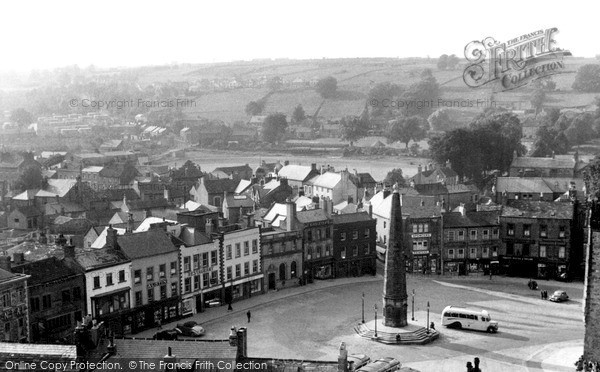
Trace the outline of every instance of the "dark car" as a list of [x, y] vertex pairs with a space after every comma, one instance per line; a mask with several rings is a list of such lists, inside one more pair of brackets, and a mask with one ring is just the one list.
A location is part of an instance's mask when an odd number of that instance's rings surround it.
[[352, 362], [352, 366], [353, 370], [355, 370], [359, 369], [364, 366], [368, 363], [370, 362], [370, 357], [364, 354], [351, 354], [349, 355], [348, 356], [348, 362]]
[[164, 330], [156, 333], [153, 337], [156, 340], [177, 340], [177, 338], [179, 333], [176, 329], [172, 329], [170, 330]]
[[198, 337], [203, 335], [206, 333], [205, 332], [204, 328], [195, 321], [189, 321], [182, 324], [177, 324], [175, 330], [184, 336], [194, 337]]

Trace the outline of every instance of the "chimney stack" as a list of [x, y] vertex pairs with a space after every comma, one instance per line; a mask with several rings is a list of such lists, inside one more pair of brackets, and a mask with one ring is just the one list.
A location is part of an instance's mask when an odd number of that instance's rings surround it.
[[338, 361], [338, 366], [337, 371], [340, 372], [348, 372], [348, 352], [346, 348], [346, 344], [343, 342], [341, 342], [339, 350]]
[[247, 358], [247, 330], [245, 327], [241, 327], [241, 328], [237, 330], [237, 355], [236, 359], [238, 360], [242, 360], [246, 358]]
[[206, 222], [205, 226], [205, 230], [206, 236], [207, 234], [210, 238], [211, 233], [212, 235], [213, 228], [213, 224], [211, 219], [207, 219]]
[[134, 224], [133, 213], [131, 212], [128, 213], [128, 218], [127, 233], [133, 233], [134, 228]]
[[111, 226], [110, 224], [107, 230], [106, 241], [106, 247], [110, 248], [115, 249], [117, 245], [117, 230], [112, 228], [112, 224]]
[[295, 229], [296, 211], [296, 205], [289, 197], [286, 201], [286, 230], [288, 231], [292, 231]]
[[16, 265], [20, 264], [25, 262], [24, 257], [24, 253], [22, 252], [15, 252], [14, 254], [13, 252], [12, 262]]
[[63, 246], [63, 251], [65, 259], [66, 258], [75, 258], [75, 246], [71, 244], [70, 244]]

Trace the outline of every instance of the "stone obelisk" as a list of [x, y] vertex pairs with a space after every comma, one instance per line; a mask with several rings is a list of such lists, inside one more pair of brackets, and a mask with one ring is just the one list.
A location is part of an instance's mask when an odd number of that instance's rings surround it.
[[386, 253], [383, 292], [383, 307], [384, 325], [392, 327], [403, 327], [407, 325], [407, 297], [406, 280], [405, 257], [400, 196], [397, 186], [394, 186], [392, 198], [389, 228], [389, 236], [388, 245]]

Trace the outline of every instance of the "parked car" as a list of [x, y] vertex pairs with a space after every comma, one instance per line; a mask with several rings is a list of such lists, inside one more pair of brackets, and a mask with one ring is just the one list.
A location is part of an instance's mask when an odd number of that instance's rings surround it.
[[392, 372], [401, 369], [401, 363], [396, 359], [389, 357], [385, 357], [387, 358], [382, 358], [377, 360], [362, 367], [356, 372]]
[[182, 324], [177, 324], [176, 328], [175, 329], [180, 334], [184, 336], [194, 337], [198, 337], [203, 335], [206, 333], [205, 332], [204, 328], [195, 321], [189, 321]]
[[216, 299], [213, 299], [205, 301], [205, 306], [208, 307], [214, 307], [221, 306], [222, 303], [220, 299], [218, 298], [214, 298]]
[[359, 369], [364, 366], [368, 363], [370, 362], [370, 357], [364, 354], [350, 354], [352, 355], [348, 355], [348, 362], [352, 362], [352, 366], [353, 370], [355, 370]]
[[556, 290], [549, 298], [550, 301], [557, 302], [569, 301], [569, 297], [566, 292], [567, 291], [562, 290]]
[[156, 333], [153, 337], [156, 340], [177, 340], [177, 338], [179, 333], [176, 329], [172, 329], [170, 330], [164, 330]]

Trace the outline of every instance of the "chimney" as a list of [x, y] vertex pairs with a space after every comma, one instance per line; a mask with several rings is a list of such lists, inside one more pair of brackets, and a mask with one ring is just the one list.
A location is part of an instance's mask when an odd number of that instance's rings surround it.
[[71, 244], [70, 244], [63, 246], [63, 251], [65, 259], [66, 258], [75, 258], [75, 246]]
[[460, 203], [460, 206], [458, 208], [459, 211], [463, 217], [467, 214], [466, 213], [465, 204], [464, 203]]
[[7, 270], [5, 271], [11, 272], [11, 260], [10, 256], [5, 255], [1, 255], [0, 258], [0, 269]]
[[111, 224], [108, 228], [107, 230], [106, 241], [106, 247], [114, 249], [116, 249], [117, 245], [117, 230], [113, 229]]
[[383, 197], [384, 199], [388, 197], [391, 193], [389, 189], [387, 188], [383, 190]]
[[[285, 166], [289, 165], [289, 161], [287, 160], [285, 161], [284, 162], [284, 166]], [[316, 163], [315, 166], [316, 168]]]
[[416, 183], [421, 184], [422, 170], [422, 168], [420, 164], [419, 164], [418, 168], [418, 172], [416, 176]]
[[179, 369], [177, 368], [176, 368], [178, 360], [178, 359], [172, 352], [172, 348], [169, 346], [167, 349], [167, 353], [168, 354], [163, 357], [163, 361], [165, 366], [165, 372], [168, 371], [176, 371]]
[[315, 163], [311, 163], [311, 170], [312, 170], [316, 171], [317, 169], [317, 164]]
[[207, 219], [206, 222], [205, 227], [205, 231], [206, 235], [210, 236], [212, 233], [213, 228], [213, 224], [211, 219]]
[[296, 205], [289, 197], [286, 201], [286, 230], [288, 231], [292, 231], [295, 229], [296, 211]]
[[320, 196], [322, 197], [319, 197], [319, 204], [318, 208], [321, 209], [325, 210], [326, 208], [326, 201], [324, 196]]
[[128, 214], [128, 221], [127, 228], [126, 232], [129, 233], [133, 233], [134, 227], [134, 223], [133, 214], [134, 213], [130, 212]]
[[338, 366], [337, 371], [340, 372], [348, 372], [348, 351], [347, 351], [345, 342], [341, 342], [339, 350], [338, 361]]
[[328, 196], [326, 199], [326, 211], [329, 216], [333, 215], [333, 202]]
[[245, 327], [241, 327], [237, 332], [237, 353], [236, 360], [242, 360], [246, 358], [247, 358], [247, 330]]
[[12, 262], [16, 265], [20, 264], [25, 262], [24, 257], [24, 253], [22, 252], [15, 252], [14, 254], [13, 252]]
[[574, 154], [573, 159], [573, 160], [576, 165], [579, 161], [579, 156], [577, 148]]
[[255, 227], [254, 215], [251, 213], [249, 213], [245, 215], [246, 222], [246, 226], [249, 227]]

